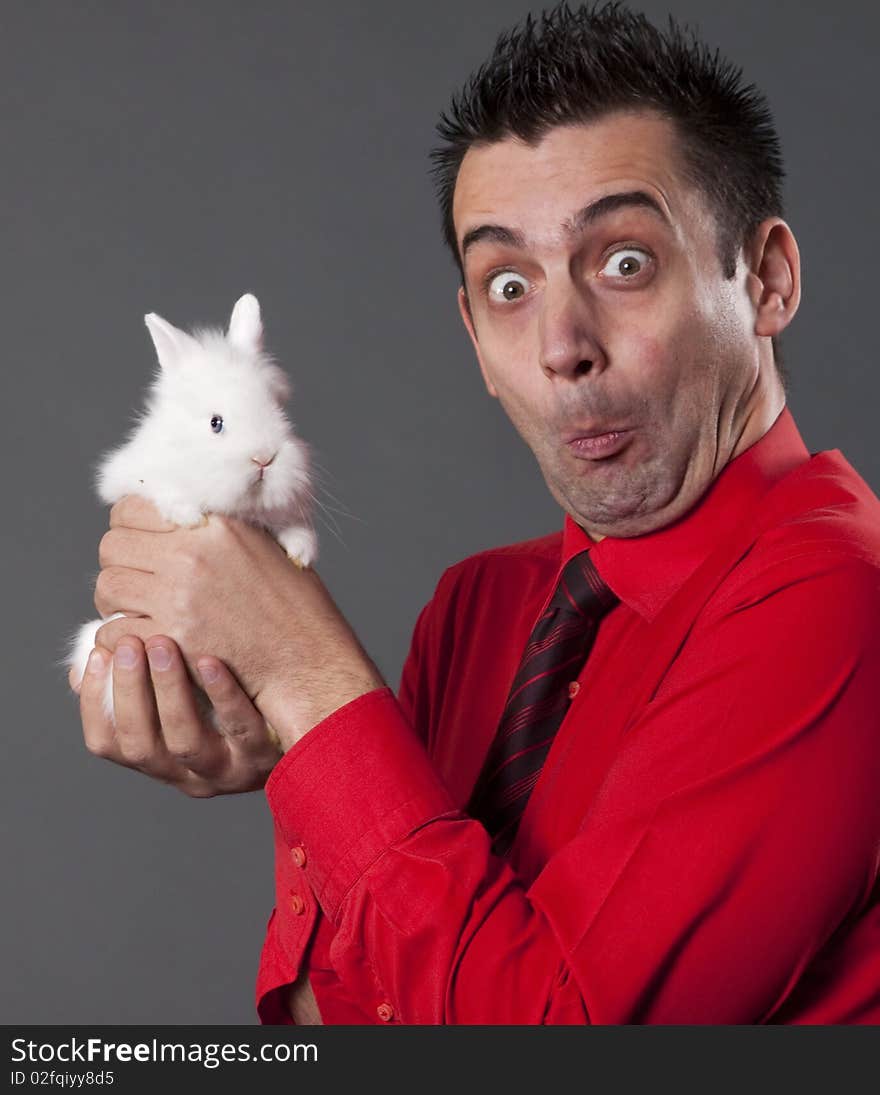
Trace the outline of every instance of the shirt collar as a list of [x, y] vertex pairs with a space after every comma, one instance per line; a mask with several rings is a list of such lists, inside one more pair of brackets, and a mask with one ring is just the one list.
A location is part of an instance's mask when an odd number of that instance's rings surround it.
[[734, 529], [765, 492], [791, 470], [811, 457], [786, 406], [766, 434], [725, 466], [700, 499], [684, 516], [667, 526], [642, 536], [627, 538], [607, 537], [597, 543], [567, 515], [563, 532], [561, 568], [578, 552], [589, 550], [598, 571], [620, 600], [650, 622], [725, 535]]

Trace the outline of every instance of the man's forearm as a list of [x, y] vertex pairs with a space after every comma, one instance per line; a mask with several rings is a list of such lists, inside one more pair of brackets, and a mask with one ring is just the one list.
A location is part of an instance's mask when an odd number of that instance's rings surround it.
[[289, 990], [286, 1000], [288, 1010], [295, 1024], [300, 1025], [324, 1025], [309, 979], [307, 969], [303, 968], [296, 980], [289, 986]]

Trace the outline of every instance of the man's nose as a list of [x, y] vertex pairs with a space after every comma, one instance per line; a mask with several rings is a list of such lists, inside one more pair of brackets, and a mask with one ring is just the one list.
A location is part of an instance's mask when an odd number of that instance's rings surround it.
[[541, 368], [550, 379], [557, 377], [571, 378], [604, 368], [605, 358], [598, 338], [594, 309], [582, 290], [568, 277], [564, 283], [545, 287], [539, 322], [539, 357]]

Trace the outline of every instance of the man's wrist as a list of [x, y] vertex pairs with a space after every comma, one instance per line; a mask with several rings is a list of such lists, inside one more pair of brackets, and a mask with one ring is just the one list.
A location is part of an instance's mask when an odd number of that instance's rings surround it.
[[321, 674], [321, 679], [310, 682], [307, 688], [299, 688], [289, 680], [278, 681], [266, 687], [255, 701], [262, 714], [275, 730], [280, 740], [282, 749], [286, 752], [311, 730], [340, 708], [368, 693], [387, 686], [376, 667], [371, 664], [362, 671], [354, 674], [344, 673], [332, 677], [325, 672]]

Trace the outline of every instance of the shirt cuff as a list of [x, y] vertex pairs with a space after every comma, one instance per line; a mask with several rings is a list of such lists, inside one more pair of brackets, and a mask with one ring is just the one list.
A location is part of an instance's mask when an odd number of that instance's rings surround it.
[[459, 812], [431, 765], [425, 750], [407, 721], [392, 691], [387, 687], [368, 692], [335, 711], [303, 736], [276, 765], [265, 786], [269, 805], [281, 835], [290, 848], [300, 847], [304, 871], [319, 904], [336, 924], [341, 901], [365, 870], [391, 845], [437, 817]]

